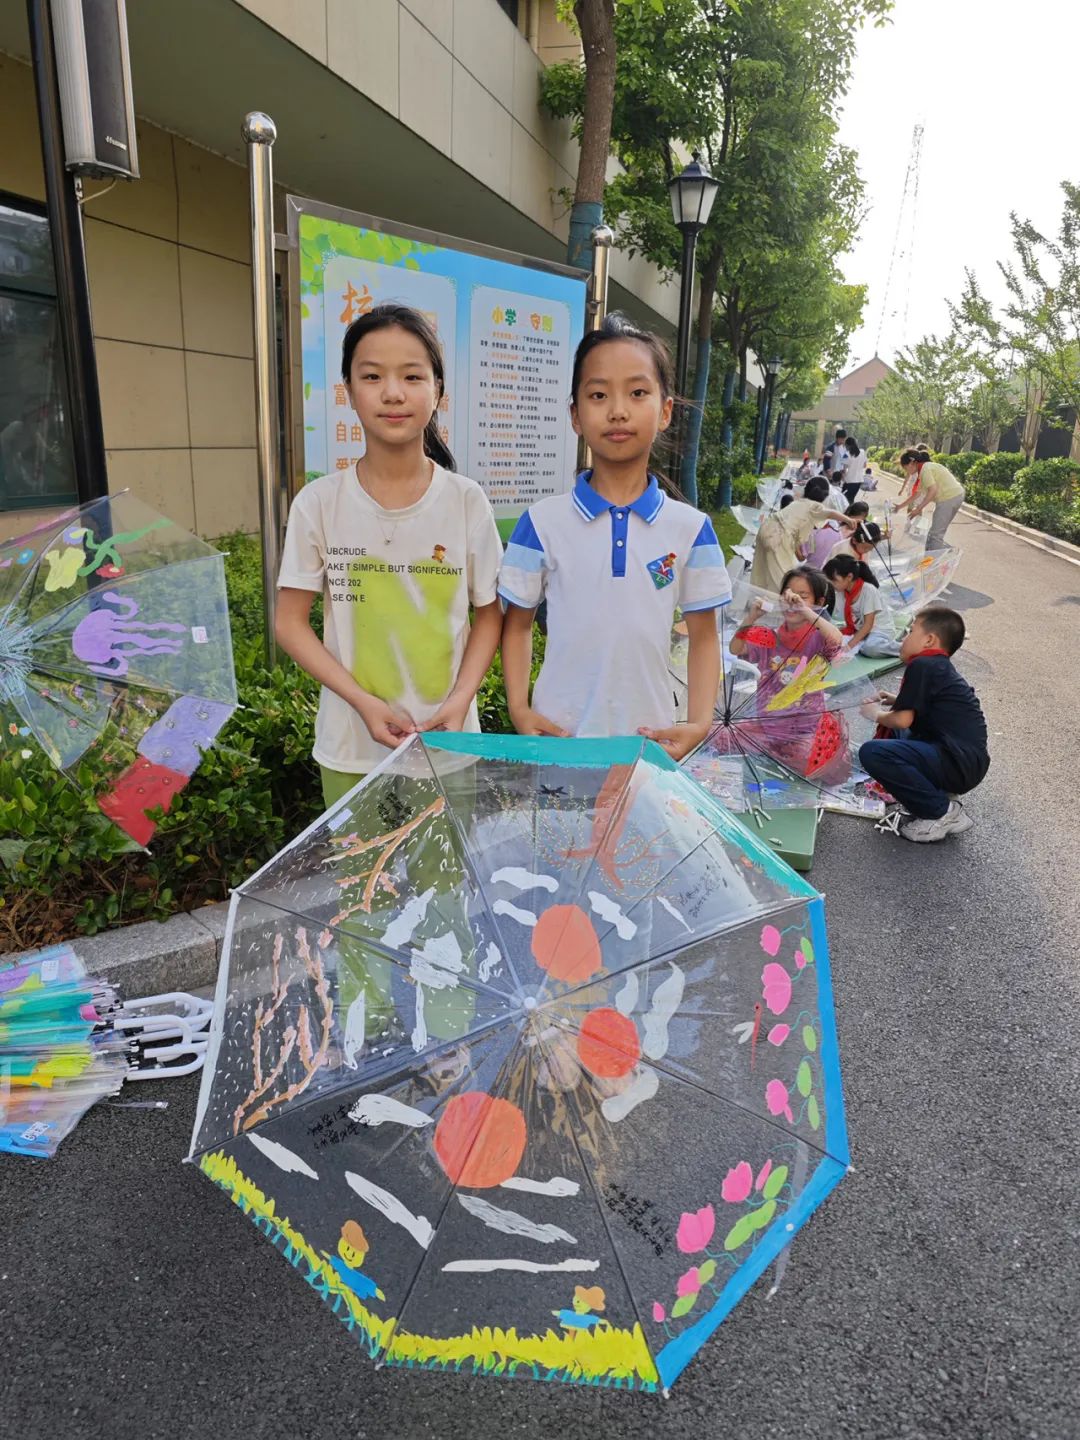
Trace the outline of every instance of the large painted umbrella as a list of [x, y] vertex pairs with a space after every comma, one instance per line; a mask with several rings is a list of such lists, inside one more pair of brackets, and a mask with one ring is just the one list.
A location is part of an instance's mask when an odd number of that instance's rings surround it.
[[648, 1390], [665, 1389], [846, 1171], [847, 1154], [822, 898], [649, 742], [451, 735], [412, 740], [234, 894], [217, 988], [214, 1022], [190, 1154], [379, 1364]]
[[14, 747], [35, 744], [131, 838], [145, 847], [157, 827], [147, 812], [168, 809], [237, 705], [223, 555], [126, 492], [75, 509], [0, 547], [0, 742]]

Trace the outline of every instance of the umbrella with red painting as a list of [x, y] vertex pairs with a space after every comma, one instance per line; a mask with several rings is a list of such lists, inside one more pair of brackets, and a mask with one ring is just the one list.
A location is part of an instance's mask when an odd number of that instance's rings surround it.
[[262, 1232], [376, 1363], [630, 1389], [664, 1390], [843, 1174], [847, 1160], [822, 898], [649, 742], [462, 735], [415, 736], [238, 891], [232, 904], [190, 1157]]
[[851, 654], [837, 638], [843, 617], [837, 620], [821, 605], [812, 605], [808, 580], [798, 576], [794, 582], [805, 594], [783, 597], [740, 584], [731, 605], [718, 612], [723, 671], [712, 731], [683, 763], [688, 772], [728, 808], [757, 815], [775, 810], [826, 807], [868, 816], [884, 814], [884, 802], [871, 792], [857, 760], [859, 746], [873, 735], [867, 707], [878, 691], [873, 676], [900, 663], [894, 656], [877, 659]]
[[37, 747], [139, 845], [146, 845], [157, 825], [148, 812], [167, 811], [238, 704], [222, 554], [125, 491], [54, 517], [28, 534], [0, 546], [0, 743], [17, 762]]

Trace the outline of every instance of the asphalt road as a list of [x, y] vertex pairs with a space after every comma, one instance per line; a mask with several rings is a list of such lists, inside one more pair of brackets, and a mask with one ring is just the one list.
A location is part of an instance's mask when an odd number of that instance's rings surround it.
[[670, 1398], [372, 1369], [357, 1346], [267, 1244], [180, 1156], [186, 1151], [195, 1095], [191, 1081], [140, 1087], [135, 1098], [168, 1097], [167, 1112], [98, 1108], [51, 1162], [0, 1161], [0, 1433], [20, 1438], [301, 1437], [620, 1437], [948, 1437], [952, 1440], [1071, 1440], [1080, 1435], [1080, 1213], [1077, 1173], [1080, 1049], [1073, 1026], [1080, 1001], [1080, 905], [1076, 754], [1080, 569], [962, 517], [951, 532], [966, 553], [954, 594], [971, 627], [961, 666], [983, 697], [992, 733], [993, 769], [969, 805], [977, 828], [939, 847], [912, 846], [857, 820], [827, 817], [812, 878], [826, 892], [854, 1171], [799, 1236], [781, 1290], [770, 1300], [759, 1283], [684, 1375]]

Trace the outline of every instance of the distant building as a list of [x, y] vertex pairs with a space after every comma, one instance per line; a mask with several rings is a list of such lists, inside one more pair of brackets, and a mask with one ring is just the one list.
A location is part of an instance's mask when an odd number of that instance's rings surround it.
[[[857, 414], [860, 403], [873, 394], [877, 387], [885, 377], [895, 373], [891, 367], [876, 355], [834, 382], [814, 407], [792, 414], [788, 428], [790, 448], [809, 448], [815, 456], [820, 455], [835, 429], [841, 427], [858, 434]], [[806, 438], [800, 439], [797, 427], [801, 426], [804, 436], [809, 423], [815, 427], [812, 445]]]

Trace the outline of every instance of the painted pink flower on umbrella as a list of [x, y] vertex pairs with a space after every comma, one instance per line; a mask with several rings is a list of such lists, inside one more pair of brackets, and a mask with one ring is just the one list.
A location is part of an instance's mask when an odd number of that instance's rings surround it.
[[795, 1123], [790, 1104], [788, 1090], [779, 1079], [773, 1079], [767, 1083], [765, 1094], [766, 1104], [770, 1113], [776, 1116], [783, 1115], [791, 1124]]
[[695, 1212], [684, 1212], [679, 1221], [676, 1238], [678, 1249], [684, 1253], [694, 1253], [705, 1249], [712, 1237], [715, 1227], [715, 1212], [713, 1206], [709, 1204]]
[[652, 1315], [654, 1322], [658, 1324], [663, 1323], [666, 1317], [665, 1308], [658, 1302], [654, 1301], [652, 1308]]
[[779, 951], [781, 940], [781, 933], [774, 925], [765, 925], [762, 930], [760, 940], [761, 947], [769, 956], [776, 956]]
[[773, 1167], [772, 1159], [770, 1157], [765, 1163], [760, 1170], [754, 1185], [755, 1190], [759, 1192], [761, 1191], [771, 1172]]
[[721, 1193], [724, 1201], [730, 1203], [742, 1203], [750, 1193], [753, 1183], [753, 1172], [749, 1163], [742, 1161], [728, 1171], [722, 1185]]
[[678, 1297], [697, 1294], [701, 1287], [701, 1282], [697, 1266], [690, 1268], [677, 1280], [676, 1293]]
[[792, 981], [786, 969], [780, 963], [772, 962], [765, 965], [762, 972], [763, 997], [768, 1008], [774, 1014], [781, 1015], [790, 1003], [792, 992]]
[[767, 1038], [769, 1043], [776, 1047], [782, 1045], [789, 1035], [791, 1031], [791, 1026], [782, 1023], [771, 1028], [768, 1033]]

